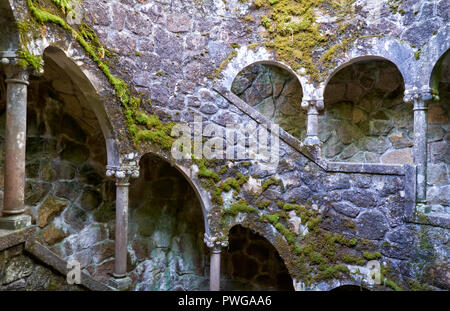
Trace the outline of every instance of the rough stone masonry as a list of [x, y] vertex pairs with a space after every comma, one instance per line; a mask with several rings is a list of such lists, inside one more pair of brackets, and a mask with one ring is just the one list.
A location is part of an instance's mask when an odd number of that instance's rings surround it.
[[[2, 64], [0, 74], [0, 290], [61, 290], [78, 289], [155, 290], [320, 290], [365, 288], [372, 290], [449, 290], [450, 151], [449, 147], [450, 87], [450, 2], [443, 0], [328, 1], [260, 0], [123, 0], [3, 0], [0, 4], [0, 59]], [[204, 145], [213, 135], [241, 150], [249, 146], [249, 140], [237, 141], [226, 136], [226, 127], [232, 125], [255, 132], [279, 124], [279, 163], [274, 167], [249, 156], [244, 159], [208, 159], [188, 149], [186, 158], [174, 159], [171, 147], [178, 137], [172, 130], [179, 124], [193, 129], [192, 146]], [[83, 276], [81, 286], [70, 286], [64, 282], [66, 261], [79, 261]], [[371, 278], [369, 264], [378, 262], [378, 278]], [[203, 130], [210, 125], [215, 127], [215, 134]]]

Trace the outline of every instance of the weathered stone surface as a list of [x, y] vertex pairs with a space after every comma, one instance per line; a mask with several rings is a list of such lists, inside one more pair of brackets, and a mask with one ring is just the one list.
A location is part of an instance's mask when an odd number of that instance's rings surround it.
[[357, 231], [360, 236], [367, 239], [372, 240], [378, 240], [383, 239], [385, 234], [388, 230], [388, 225], [386, 224], [385, 217], [379, 211], [373, 210], [371, 211], [367, 211], [363, 212], [358, 216], [357, 221]]
[[413, 163], [413, 159], [411, 153], [411, 149], [401, 149], [399, 150], [389, 151], [382, 156], [381, 159], [382, 162], [388, 164], [403, 164], [407, 163], [411, 164]]
[[1, 284], [4, 285], [8, 284], [28, 276], [33, 272], [33, 265], [32, 261], [28, 258], [24, 256], [19, 256], [13, 258], [6, 264]]
[[102, 201], [102, 197], [100, 193], [92, 188], [88, 188], [86, 187], [83, 191], [83, 192], [80, 199], [80, 204], [82, 208], [89, 211], [92, 210], [96, 209], [100, 205]]
[[336, 203], [332, 203], [333, 208], [338, 212], [344, 215], [355, 218], [359, 213], [360, 212], [359, 208], [355, 207], [350, 204], [346, 202], [334, 202]]
[[53, 224], [51, 224], [51, 225], [42, 230], [42, 237], [47, 244], [52, 245], [53, 245], [59, 242], [69, 235], [59, 228], [58, 228]]
[[405, 228], [400, 228], [390, 232], [386, 236], [387, 241], [383, 248], [383, 253], [387, 256], [392, 258], [405, 259], [409, 258], [411, 254], [413, 248], [415, 237], [414, 232]]
[[61, 200], [50, 195], [46, 199], [40, 207], [38, 211], [38, 219], [39, 225], [42, 229], [44, 227], [52, 221], [55, 217], [59, 215], [62, 211], [68, 204], [68, 202], [66, 201]]
[[398, 132], [392, 134], [388, 137], [393, 146], [397, 148], [411, 147], [413, 144], [413, 142], [402, 132]]

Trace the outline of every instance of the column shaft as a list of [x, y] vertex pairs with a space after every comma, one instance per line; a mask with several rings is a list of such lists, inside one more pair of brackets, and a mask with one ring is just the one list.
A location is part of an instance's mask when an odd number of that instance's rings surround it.
[[129, 183], [118, 180], [116, 184], [116, 200], [115, 243], [115, 258], [114, 277], [121, 278], [126, 276], [127, 268], [127, 246], [128, 224], [128, 195]]
[[219, 291], [220, 289], [220, 268], [221, 262], [220, 264], [221, 256], [221, 249], [218, 247], [212, 247], [211, 250], [210, 271], [210, 290], [213, 291]]
[[420, 201], [426, 201], [426, 181], [427, 159], [427, 109], [425, 104], [422, 98], [419, 98], [416, 103], [414, 110], [414, 161], [417, 167], [417, 199]]
[[24, 210], [25, 169], [26, 139], [27, 86], [28, 84], [27, 79], [28, 77], [26, 71], [21, 73], [12, 75], [12, 78], [6, 79], [7, 87], [6, 127], [5, 140], [4, 199], [3, 215], [14, 215], [21, 214]]

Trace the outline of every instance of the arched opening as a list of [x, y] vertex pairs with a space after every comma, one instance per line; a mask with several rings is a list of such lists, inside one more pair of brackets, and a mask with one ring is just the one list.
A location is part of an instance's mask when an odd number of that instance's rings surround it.
[[252, 107], [258, 111], [268, 119], [277, 124], [286, 131], [298, 139], [303, 139], [306, 134], [306, 121], [307, 117], [306, 113], [301, 107], [302, 95], [302, 87], [297, 77], [285, 69], [274, 65], [264, 64], [254, 64], [243, 69], [235, 78], [231, 87], [231, 91]]
[[135, 268], [132, 273], [136, 290], [209, 290], [209, 275], [207, 269], [209, 257], [209, 250], [203, 241], [205, 230], [201, 204], [193, 188], [182, 174], [174, 167], [159, 157], [151, 154], [146, 154], [140, 160], [140, 177], [132, 182], [130, 188], [130, 197], [129, 244], [134, 252], [131, 258], [131, 263]]
[[319, 118], [319, 137], [323, 144], [322, 155], [329, 160], [349, 162], [399, 164], [412, 163], [413, 129], [413, 109], [412, 104], [403, 103], [404, 89], [404, 83], [403, 78], [397, 67], [391, 62], [378, 58], [376, 59], [363, 59], [342, 68], [330, 79], [326, 87], [324, 96], [325, 108]]
[[448, 209], [450, 205], [450, 181], [449, 177], [450, 171], [450, 150], [449, 146], [450, 134], [450, 51], [447, 51], [440, 59], [435, 66], [432, 75], [432, 87], [438, 94], [438, 98], [430, 102], [428, 106], [428, 130], [427, 134], [428, 148], [427, 181], [428, 185], [427, 194], [427, 201], [430, 205], [433, 212], [444, 213], [449, 213]]
[[236, 225], [229, 231], [229, 246], [227, 251], [222, 253], [223, 258], [221, 288], [223, 290], [274, 290], [285, 291], [294, 290], [292, 279], [282, 259], [274, 247], [265, 238], [242, 226]]
[[[72, 62], [64, 55], [58, 54], [61, 59], [55, 60], [55, 54], [47, 49], [43, 54], [44, 72], [42, 76], [31, 76], [28, 89], [27, 110], [26, 166], [25, 197], [26, 213], [32, 215], [32, 222], [36, 224], [39, 230], [37, 236], [39, 241], [58, 255], [65, 259], [75, 259], [93, 276], [101, 281], [109, 280], [114, 260], [114, 246], [113, 237], [115, 186], [114, 181], [106, 179], [107, 149], [102, 129], [86, 93], [80, 85], [90, 83], [78, 68], [77, 76], [61, 66], [59, 62]], [[2, 153], [0, 165], [0, 188], [3, 188], [3, 172], [5, 120], [5, 77], [3, 72], [1, 76], [0, 127], [0, 149]]]
[[370, 291], [366, 288], [361, 286], [353, 285], [343, 285], [338, 287], [337, 287], [330, 290], [330, 291], [337, 292], [345, 292], [352, 291], [350, 292], [357, 291]]

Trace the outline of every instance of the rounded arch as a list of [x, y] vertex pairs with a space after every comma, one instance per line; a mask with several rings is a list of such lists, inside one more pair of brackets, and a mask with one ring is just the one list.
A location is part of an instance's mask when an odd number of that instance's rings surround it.
[[20, 38], [19, 31], [14, 14], [14, 13], [9, 2], [5, 0], [0, 2], [0, 17], [1, 15], [0, 23], [0, 29], [2, 29], [2, 34], [0, 38], [0, 58], [5, 57], [14, 57], [19, 47]]
[[391, 60], [387, 58], [382, 56], [372, 55], [362, 55], [364, 56], [359, 56], [351, 59], [344, 63], [342, 63], [334, 69], [330, 75], [327, 78], [324, 85], [326, 90], [326, 87], [331, 80], [338, 72], [347, 67], [360, 62], [375, 61], [387, 61], [393, 64], [400, 73], [402, 75], [403, 81], [404, 83], [404, 78], [403, 74], [397, 64], [396, 64]]
[[406, 86], [411, 86], [416, 84], [415, 74], [416, 66], [415, 61], [414, 50], [408, 45], [393, 38], [379, 38], [376, 37], [372, 38], [360, 39], [355, 42], [354, 47], [346, 53], [344, 57], [339, 59], [335, 68], [331, 70], [322, 84], [322, 91], [324, 92], [327, 84], [336, 73], [343, 68], [356, 62], [363, 60], [378, 60], [383, 59], [389, 61], [395, 65], [401, 74]]
[[119, 161], [119, 152], [112, 124], [110, 121], [103, 103], [100, 99], [96, 90], [92, 82], [86, 75], [66, 54], [63, 50], [55, 46], [50, 46], [45, 49], [43, 55], [45, 60], [47, 58], [51, 59], [60, 69], [67, 73], [73, 83], [80, 91], [79, 96], [81, 96], [89, 105], [93, 111], [98, 121], [106, 142], [107, 158], [108, 165], [113, 166], [118, 165]]
[[271, 65], [279, 67], [285, 70], [297, 78], [302, 88], [304, 94], [306, 90], [304, 89], [307, 84], [307, 79], [298, 75], [290, 66], [276, 59], [274, 53], [269, 51], [263, 47], [253, 48], [248, 46], [244, 46], [236, 50], [236, 56], [231, 59], [221, 73], [223, 77], [219, 80], [218, 85], [230, 91], [234, 80], [238, 74], [246, 68], [252, 65], [261, 64]]
[[420, 61], [420, 66], [418, 66], [422, 71], [418, 76], [418, 77], [422, 83], [418, 86], [419, 88], [425, 85], [433, 87], [435, 81], [434, 80], [436, 66], [442, 61], [449, 52], [450, 48], [450, 25], [447, 26], [439, 30], [436, 35], [432, 37], [422, 49]]
[[247, 281], [251, 283], [251, 287], [260, 290], [274, 289], [281, 290], [294, 290], [293, 281], [285, 262], [280, 253], [270, 240], [259, 230], [252, 229], [248, 226], [241, 224], [234, 224], [228, 232], [229, 245], [227, 251], [223, 254], [225, 270], [224, 274], [229, 276], [238, 278], [242, 281], [241, 286]]
[[139, 156], [139, 163], [145, 155], [151, 155], [156, 157], [169, 164], [177, 170], [184, 178], [189, 184], [193, 190], [200, 204], [202, 209], [202, 213], [204, 220], [205, 230], [205, 234], [209, 234], [210, 230], [209, 222], [207, 217], [212, 205], [210, 200], [209, 195], [192, 177], [192, 170], [188, 167], [174, 161], [166, 155], [162, 153], [151, 151], [149, 151], [144, 153]]
[[412, 163], [412, 137], [413, 111], [412, 106], [404, 101], [405, 80], [397, 65], [387, 58], [374, 55], [367, 55], [354, 58], [340, 65], [330, 76], [323, 93], [325, 108], [319, 116], [320, 124], [319, 137], [323, 144], [322, 155], [330, 161], [347, 162], [397, 164]]
[[429, 85], [431, 88], [437, 91], [441, 80], [444, 73], [442, 71], [447, 64], [448, 66], [448, 64], [450, 57], [450, 48], [444, 52], [434, 65], [430, 74]]

